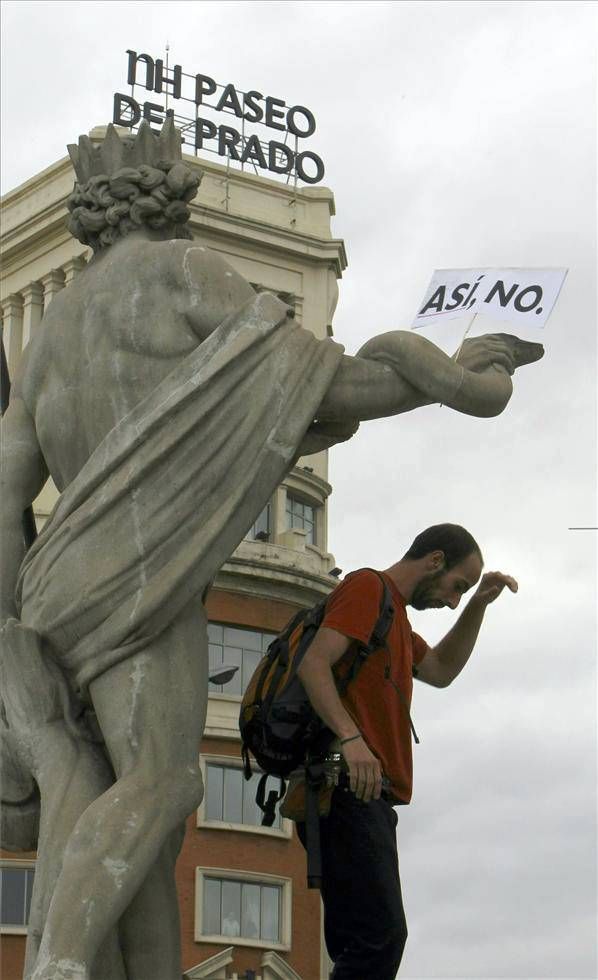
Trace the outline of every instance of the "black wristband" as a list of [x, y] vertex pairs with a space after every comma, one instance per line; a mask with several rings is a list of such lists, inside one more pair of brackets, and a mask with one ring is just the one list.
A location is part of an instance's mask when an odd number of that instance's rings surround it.
[[361, 734], [360, 733], [356, 734], [356, 735], [344, 738], [340, 740], [340, 744], [341, 746], [347, 743], [357, 739], [362, 738]]

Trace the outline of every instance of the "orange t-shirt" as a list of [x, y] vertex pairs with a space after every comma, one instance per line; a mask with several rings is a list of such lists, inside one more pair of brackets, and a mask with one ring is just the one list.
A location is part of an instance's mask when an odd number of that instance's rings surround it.
[[[421, 662], [428, 649], [426, 642], [412, 630], [407, 618], [405, 600], [390, 578], [384, 575], [394, 605], [395, 613], [386, 641], [387, 649], [381, 648], [372, 652], [341, 696], [341, 700], [358, 727], [370, 749], [380, 761], [384, 775], [390, 780], [390, 793], [395, 803], [409, 803], [412, 793], [412, 763], [411, 732], [408, 709], [411, 703], [413, 667]], [[333, 629], [349, 638], [367, 644], [380, 612], [383, 585], [375, 571], [366, 569], [350, 574], [331, 594], [321, 626]], [[350, 647], [333, 668], [338, 681], [344, 677], [354, 658], [354, 648]]]

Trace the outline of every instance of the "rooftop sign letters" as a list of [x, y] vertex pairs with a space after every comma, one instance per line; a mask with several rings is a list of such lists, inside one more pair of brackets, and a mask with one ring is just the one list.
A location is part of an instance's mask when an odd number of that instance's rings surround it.
[[[152, 125], [161, 126], [166, 115], [171, 115], [182, 134], [184, 142], [191, 145], [195, 151], [213, 152], [244, 169], [246, 165], [310, 184], [320, 183], [324, 175], [324, 164], [316, 153], [300, 148], [300, 142], [313, 135], [316, 129], [316, 121], [312, 111], [301, 105], [287, 106], [284, 100], [254, 90], [243, 92], [230, 83], [222, 85], [206, 74], [186, 74], [178, 64], [169, 69], [162, 59], [155, 59], [145, 53], [128, 50], [128, 69], [127, 82], [131, 87], [131, 94], [115, 93], [113, 119], [115, 125], [133, 128], [144, 118]], [[163, 97], [161, 102], [141, 97], [136, 92], [136, 85]], [[225, 124], [225, 114], [235, 116], [234, 125]]]

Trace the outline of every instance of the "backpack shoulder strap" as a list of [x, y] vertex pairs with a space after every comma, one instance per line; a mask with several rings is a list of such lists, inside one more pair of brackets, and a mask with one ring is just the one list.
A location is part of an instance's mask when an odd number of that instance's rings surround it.
[[395, 615], [395, 609], [393, 600], [387, 583], [383, 575], [373, 568], [363, 568], [358, 571], [371, 571], [377, 576], [382, 586], [382, 590], [379, 608], [379, 614], [371, 632], [367, 645], [367, 653], [384, 646]]
[[[280, 682], [287, 670], [291, 654], [289, 643], [292, 635], [296, 628], [302, 627], [301, 639], [295, 653], [295, 664], [299, 664], [324, 615], [326, 600], [322, 600], [311, 608], [301, 609], [295, 614], [280, 634], [273, 639], [268, 648], [267, 653], [268, 666], [264, 666], [255, 694], [255, 701], [260, 702], [263, 697], [264, 710], [269, 711], [272, 703], [278, 692]], [[269, 669], [274, 664], [272, 676], [270, 680], [268, 692], [264, 699], [263, 692]]]
[[394, 618], [395, 610], [391, 594], [387, 583], [384, 578], [377, 570], [370, 568], [363, 568], [358, 571], [370, 571], [377, 575], [382, 585], [382, 590], [379, 609], [379, 614], [371, 632], [367, 644], [360, 643], [356, 644], [355, 654], [348, 673], [339, 684], [339, 693], [344, 693], [349, 685], [356, 677], [362, 665], [372, 652], [385, 646], [387, 636]]
[[379, 615], [372, 631], [368, 645], [370, 651], [384, 646], [395, 615], [395, 608], [391, 593], [387, 583], [383, 576], [377, 570], [372, 569], [378, 577], [382, 585], [382, 592]]

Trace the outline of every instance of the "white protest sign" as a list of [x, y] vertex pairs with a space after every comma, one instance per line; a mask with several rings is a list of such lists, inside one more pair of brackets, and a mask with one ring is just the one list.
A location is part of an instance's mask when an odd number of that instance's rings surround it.
[[466, 315], [485, 314], [495, 319], [507, 321], [515, 325], [520, 324], [544, 326], [555, 304], [568, 270], [563, 268], [534, 269], [512, 268], [479, 268], [475, 269], [452, 269], [435, 271], [412, 325], [415, 328]]

